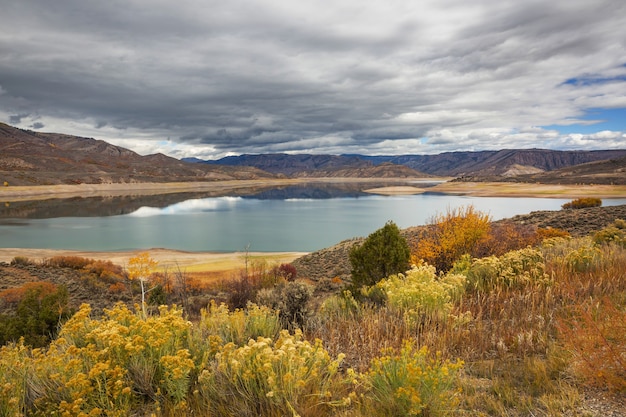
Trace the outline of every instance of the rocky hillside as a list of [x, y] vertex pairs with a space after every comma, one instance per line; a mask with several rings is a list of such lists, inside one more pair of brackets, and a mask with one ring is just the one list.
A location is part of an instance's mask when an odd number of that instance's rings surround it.
[[536, 182], [552, 184], [577, 184], [581, 183], [592, 184], [626, 184], [626, 157], [612, 159], [601, 161], [591, 162], [548, 172], [530, 173], [523, 173], [509, 179], [510, 181], [523, 182]]
[[53, 133], [42, 133], [19, 129], [0, 123], [0, 183], [5, 181], [12, 185], [42, 185], [57, 184], [143, 182], [190, 181], [269, 178], [274, 176], [257, 168], [217, 166], [187, 163], [161, 154], [142, 156], [132, 151], [100, 140]]

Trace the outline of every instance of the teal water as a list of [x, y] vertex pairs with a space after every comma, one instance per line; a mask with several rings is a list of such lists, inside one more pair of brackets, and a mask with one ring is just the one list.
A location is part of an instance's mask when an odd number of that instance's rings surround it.
[[[65, 216], [44, 218], [6, 217], [0, 221], [0, 247], [39, 248], [102, 251], [161, 248], [195, 251], [241, 251], [247, 248], [252, 251], [314, 251], [353, 237], [366, 236], [390, 220], [403, 228], [427, 223], [433, 216], [446, 210], [471, 204], [477, 209], [491, 215], [494, 220], [539, 210], [559, 210], [568, 199], [526, 198], [495, 198], [424, 194], [409, 196], [390, 196], [360, 195], [345, 197], [311, 198], [281, 198], [229, 197], [194, 198], [159, 207], [146, 205], [128, 213], [120, 207], [118, 215]], [[626, 199], [604, 200], [604, 205], [626, 204]]]

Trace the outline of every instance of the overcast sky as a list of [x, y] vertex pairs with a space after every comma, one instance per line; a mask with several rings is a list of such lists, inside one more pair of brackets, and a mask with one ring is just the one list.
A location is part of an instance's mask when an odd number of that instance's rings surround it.
[[95, 137], [146, 154], [160, 152], [176, 157], [194, 156], [208, 160], [240, 153], [288, 152], [293, 153], [432, 154], [446, 151], [512, 148], [585, 149], [626, 148], [626, 0], [351, 0], [347, 1], [297, 0], [126, 0], [1, 0], [0, 31], [0, 120], [20, 128]]

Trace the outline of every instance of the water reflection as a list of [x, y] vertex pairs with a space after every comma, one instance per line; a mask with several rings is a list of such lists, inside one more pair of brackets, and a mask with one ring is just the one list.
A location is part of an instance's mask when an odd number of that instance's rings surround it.
[[196, 213], [230, 210], [235, 204], [243, 198], [239, 197], [212, 197], [214, 198], [191, 199], [162, 208], [144, 206], [129, 214], [129, 216], [138, 217], [146, 217], [160, 215], [184, 215]]
[[[132, 214], [139, 217], [160, 214], [184, 213], [186, 209], [191, 211], [204, 210], [218, 210], [227, 208], [230, 197], [265, 200], [323, 199], [367, 196], [363, 189], [382, 187], [392, 183], [382, 181], [378, 183], [315, 183], [293, 186], [243, 188], [225, 193], [215, 192], [191, 192], [151, 195], [134, 195], [103, 197], [84, 197], [62, 198], [43, 200], [10, 202], [0, 205], [0, 224], [13, 224], [4, 219], [40, 219], [66, 217], [100, 217]], [[210, 197], [219, 197], [209, 202], [202, 200]], [[420, 184], [421, 188], [436, 183]], [[403, 185], [396, 181], [393, 185]], [[406, 184], [412, 184], [409, 180]]]

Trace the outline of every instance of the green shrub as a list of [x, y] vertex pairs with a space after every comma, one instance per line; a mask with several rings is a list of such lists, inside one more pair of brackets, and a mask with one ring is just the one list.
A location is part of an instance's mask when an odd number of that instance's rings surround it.
[[18, 265], [21, 266], [31, 265], [33, 263], [28, 257], [24, 256], [16, 256], [11, 260], [10, 264], [14, 266]]
[[338, 294], [332, 295], [324, 300], [318, 310], [318, 314], [322, 319], [327, 320], [340, 317], [345, 318], [354, 317], [360, 313], [361, 306], [348, 289]]
[[380, 280], [390, 275], [403, 272], [409, 268], [410, 250], [405, 238], [402, 237], [398, 228], [393, 222], [389, 221], [381, 228], [369, 235], [362, 245], [353, 247], [350, 252], [349, 256], [352, 268], [352, 284], [354, 288], [358, 288], [364, 285], [374, 285]]
[[[35, 347], [43, 347], [49, 344], [57, 333], [59, 326], [73, 314], [68, 305], [68, 292], [65, 286], [56, 287], [48, 283], [31, 283], [23, 286], [23, 292], [16, 301], [17, 305], [14, 314], [5, 314], [0, 321], [0, 345], [11, 341], [15, 342], [22, 338], [25, 344]], [[6, 294], [9, 290], [3, 292]]]
[[582, 198], [576, 199], [562, 205], [562, 209], [578, 209], [594, 207], [600, 207], [602, 204], [602, 200], [598, 198], [587, 197], [589, 198]]
[[292, 281], [285, 284], [279, 285], [272, 289], [264, 289], [259, 291], [257, 298], [260, 304], [266, 305], [280, 312], [280, 317], [284, 327], [293, 329], [298, 328], [302, 328], [308, 315], [308, 303], [312, 295], [313, 291], [311, 287], [303, 282], [296, 281]]

